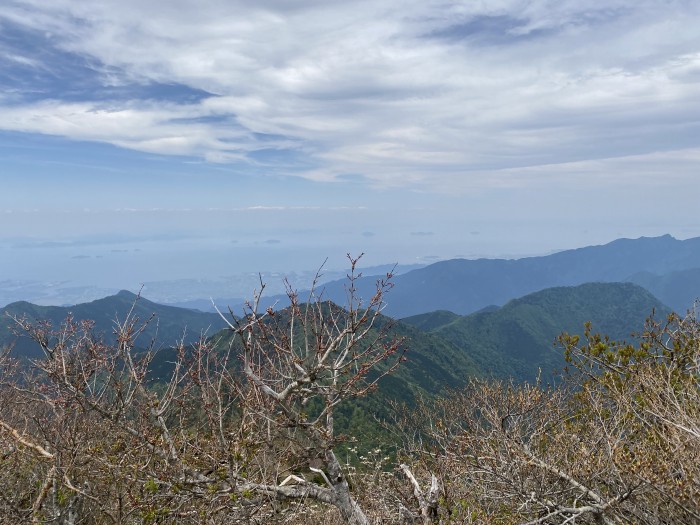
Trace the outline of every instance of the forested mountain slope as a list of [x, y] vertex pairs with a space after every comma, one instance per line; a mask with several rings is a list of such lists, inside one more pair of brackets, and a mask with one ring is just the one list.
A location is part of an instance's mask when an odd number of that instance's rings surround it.
[[[632, 283], [590, 283], [573, 287], [559, 287], [547, 289], [513, 300], [497, 310], [487, 310], [458, 318], [432, 313], [405, 318], [402, 322], [420, 327], [427, 327], [428, 333], [438, 336], [454, 345], [473, 358], [482, 374], [499, 377], [510, 377], [520, 380], [534, 380], [540, 369], [544, 376], [550, 377], [551, 371], [564, 365], [561, 350], [553, 345], [555, 338], [564, 331], [574, 334], [584, 334], [584, 323], [591, 321], [594, 330], [618, 339], [629, 339], [632, 332], [641, 330], [645, 319], [654, 309], [657, 317], [666, 315], [669, 309], [646, 290]], [[442, 324], [435, 321], [442, 318]]]
[[25, 355], [36, 355], [39, 350], [38, 346], [25, 338], [16, 338], [11, 331], [14, 323], [10, 316], [20, 317], [25, 316], [32, 320], [48, 320], [56, 327], [70, 315], [76, 320], [93, 320], [95, 324], [95, 331], [104, 335], [107, 341], [112, 341], [115, 319], [123, 320], [133, 306], [133, 314], [145, 321], [154, 316], [139, 340], [139, 344], [146, 346], [154, 339], [158, 346], [172, 346], [181, 339], [188, 343], [198, 339], [202, 333], [212, 334], [222, 328], [225, 324], [218, 314], [205, 313], [193, 310], [162, 305], [151, 301], [127, 291], [122, 291], [115, 295], [87, 303], [83, 303], [69, 307], [47, 306], [39, 306], [24, 301], [12, 303], [0, 310], [0, 345], [15, 343], [17, 351]]

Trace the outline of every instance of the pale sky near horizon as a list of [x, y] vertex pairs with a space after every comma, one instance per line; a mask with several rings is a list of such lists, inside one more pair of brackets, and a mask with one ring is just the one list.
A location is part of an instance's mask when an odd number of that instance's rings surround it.
[[676, 0], [548, 0], [430, 1], [267, 1], [5, 0], [0, 8], [0, 280], [54, 280], [128, 287], [150, 279], [201, 278], [258, 270], [313, 269], [328, 256], [332, 267], [342, 267], [345, 252], [366, 252], [366, 264], [427, 262], [452, 257], [514, 257], [607, 242], [616, 238], [671, 234], [681, 239], [700, 235], [697, 207], [700, 190], [700, 2]]

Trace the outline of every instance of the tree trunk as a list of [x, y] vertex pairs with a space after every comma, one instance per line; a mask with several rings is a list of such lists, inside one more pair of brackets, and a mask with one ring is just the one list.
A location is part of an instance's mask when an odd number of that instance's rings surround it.
[[347, 480], [344, 475], [341, 466], [332, 450], [327, 450], [325, 454], [326, 464], [329, 476], [329, 480], [335, 492], [334, 504], [339, 510], [344, 520], [350, 525], [370, 525], [369, 520], [359, 505], [352, 497]]

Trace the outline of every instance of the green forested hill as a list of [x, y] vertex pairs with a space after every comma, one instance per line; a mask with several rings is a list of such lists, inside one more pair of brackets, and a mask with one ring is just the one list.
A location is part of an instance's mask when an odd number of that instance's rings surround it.
[[138, 342], [142, 346], [147, 346], [151, 340], [157, 341], [158, 346], [172, 346], [182, 338], [187, 343], [197, 340], [202, 332], [212, 334], [226, 325], [218, 315], [180, 308], [161, 305], [147, 300], [127, 291], [122, 291], [117, 294], [94, 301], [68, 307], [48, 306], [39, 306], [24, 301], [12, 303], [0, 310], [0, 346], [15, 343], [17, 352], [26, 355], [37, 355], [39, 348], [25, 337], [17, 339], [13, 334], [11, 329], [14, 323], [10, 316], [25, 316], [32, 320], [49, 320], [56, 328], [70, 314], [77, 320], [89, 319], [95, 321], [95, 331], [104, 335], [107, 342], [112, 340], [115, 319], [123, 320], [133, 306], [135, 315], [144, 321], [155, 315]]
[[[378, 427], [375, 419], [391, 419], [391, 400], [412, 404], [418, 397], [436, 395], [446, 388], [462, 386], [470, 376], [512, 377], [517, 380], [532, 380], [541, 368], [545, 377], [551, 377], [551, 370], [562, 366], [561, 352], [553, 346], [554, 339], [563, 331], [582, 334], [584, 322], [591, 321], [597, 331], [607, 333], [616, 338], [627, 338], [633, 331], [642, 329], [644, 319], [655, 309], [662, 316], [667, 309], [645, 289], [630, 283], [593, 283], [574, 287], [551, 288], [513, 300], [500, 308], [492, 307], [468, 316], [459, 316], [447, 311], [438, 311], [397, 321], [382, 317], [381, 323], [392, 323], [391, 334], [404, 339], [407, 359], [393, 374], [382, 379], [377, 392], [340, 406], [337, 416], [339, 429], [367, 438], [367, 443], [376, 442]], [[123, 318], [137, 297], [127, 291], [114, 296], [68, 308], [35, 306], [29, 303], [14, 303], [3, 309], [0, 336], [6, 342], [12, 339], [8, 327], [11, 322], [6, 313], [50, 320], [57, 325], [71, 312], [76, 319], [94, 319], [97, 330], [110, 339], [115, 318]], [[142, 337], [142, 347], [155, 337], [162, 347], [172, 346], [185, 332], [187, 341], [194, 341], [203, 330], [213, 333], [224, 324], [218, 315], [159, 305], [141, 298], [135, 304], [135, 314], [144, 321], [153, 314], [157, 316]], [[154, 361], [153, 378], [166, 377], [174, 355], [165, 349]], [[220, 331], [212, 337], [219, 347], [230, 344], [232, 332]], [[26, 356], [38, 352], [24, 341], [17, 346]]]
[[[388, 336], [404, 339], [402, 349], [406, 350], [406, 360], [391, 374], [381, 379], [377, 390], [364, 397], [349, 400], [338, 407], [335, 415], [338, 432], [358, 437], [365, 448], [371, 448], [380, 443], [392, 442], [377, 420], [391, 420], [393, 407], [392, 401], [411, 405], [420, 397], [433, 396], [443, 392], [448, 388], [458, 387], [465, 384], [469, 377], [483, 375], [472, 356], [437, 334], [424, 331], [408, 324], [397, 322], [382, 316], [376, 328], [389, 326]], [[216, 346], [222, 350], [237, 342], [231, 330], [224, 330], [211, 337]], [[156, 366], [167, 367], [157, 371], [160, 378], [168, 375], [167, 365], [172, 360], [166, 353], [159, 357]], [[286, 314], [284, 309], [275, 314], [276, 318], [283, 318]]]
[[[549, 377], [552, 370], [564, 366], [560, 351], [552, 345], [555, 339], [563, 331], [582, 334], [585, 322], [592, 322], [594, 330], [619, 339], [629, 339], [632, 332], [641, 330], [645, 319], [655, 309], [657, 316], [666, 314], [668, 310], [661, 302], [643, 288], [630, 283], [591, 283], [573, 287], [561, 287], [551, 288], [510, 301], [500, 309], [480, 312], [457, 318], [449, 322], [434, 326], [428, 333], [440, 336], [471, 356], [481, 372], [489, 376], [510, 377], [521, 380], [533, 380], [541, 369], [544, 376]], [[404, 319], [405, 323], [426, 326], [426, 314]]]
[[[411, 325], [394, 321], [388, 318], [382, 318], [381, 324], [388, 323], [391, 327], [388, 332], [390, 336], [403, 339], [402, 349], [406, 350], [406, 361], [400, 365], [396, 371], [382, 380], [379, 390], [387, 397], [410, 402], [418, 396], [435, 394], [447, 387], [463, 385], [468, 377], [482, 374], [472, 356], [438, 334], [425, 331]], [[221, 350], [232, 344], [233, 333], [228, 330], [223, 330], [211, 338]], [[285, 315], [283, 310], [275, 315]]]
[[[585, 322], [592, 321], [595, 330], [619, 339], [630, 339], [632, 332], [642, 330], [646, 318], [656, 309], [656, 315], [663, 316], [669, 311], [661, 302], [641, 287], [630, 283], [592, 283], [573, 287], [560, 287], [548, 289], [511, 301], [501, 308], [488, 308], [472, 315], [458, 316], [450, 312], [441, 311], [415, 316], [393, 324], [392, 334], [406, 338], [407, 359], [394, 374], [383, 379], [377, 392], [367, 397], [342, 405], [338, 415], [339, 428], [368, 433], [378, 432], [375, 418], [389, 418], [392, 400], [411, 403], [419, 396], [434, 396], [446, 388], [463, 386], [470, 376], [511, 377], [518, 381], [535, 379], [541, 369], [543, 380], [552, 379], [554, 370], [563, 368], [562, 351], [553, 344], [556, 337], [564, 331], [583, 334]], [[219, 345], [230, 345], [231, 334], [217, 334]]]

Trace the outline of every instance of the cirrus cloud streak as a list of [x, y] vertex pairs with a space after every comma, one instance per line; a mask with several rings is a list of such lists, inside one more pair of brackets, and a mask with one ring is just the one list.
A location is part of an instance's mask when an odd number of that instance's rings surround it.
[[[407, 186], [418, 190], [461, 191], [573, 178], [582, 172], [601, 178], [614, 167], [633, 177], [638, 163], [629, 159], [662, 159], [677, 167], [676, 175], [693, 171], [700, 125], [700, 6], [684, 0], [666, 2], [615, 0], [599, 5], [573, 1], [422, 2], [412, 6], [396, 1], [331, 3], [314, 1], [290, 2], [138, 2], [134, 0], [85, 2], [28, 0], [10, 3], [0, 14], [0, 23], [18, 37], [2, 40], [4, 85], [16, 87], [0, 98], [1, 130], [58, 135], [80, 141], [97, 141], [144, 152], [200, 158], [213, 163], [241, 162], [269, 166], [284, 173], [319, 181], [357, 180], [384, 187]], [[91, 88], [83, 93], [71, 77], [77, 65]], [[28, 40], [41, 41], [43, 49], [22, 45]], [[30, 93], [17, 86], [44, 86]], [[293, 157], [304, 157], [304, 163], [289, 163]], [[52, 63], [42, 60], [49, 49]]]

